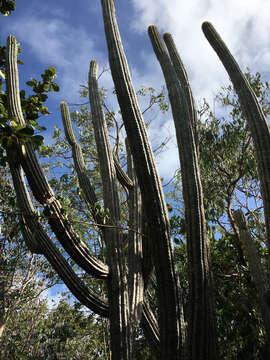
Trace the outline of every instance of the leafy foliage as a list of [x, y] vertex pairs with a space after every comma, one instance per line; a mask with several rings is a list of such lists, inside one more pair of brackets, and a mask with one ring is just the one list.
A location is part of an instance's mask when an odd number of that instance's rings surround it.
[[[18, 317], [18, 313], [24, 314], [27, 308], [32, 308], [42, 292], [56, 283], [58, 280], [48, 263], [40, 256], [32, 254], [27, 248], [22, 238], [20, 230], [20, 215], [17, 210], [16, 203], [8, 172], [6, 168], [1, 168], [0, 175], [0, 221], [1, 225], [0, 232], [0, 329], [0, 358], [8, 358], [10, 351], [18, 346], [19, 339], [24, 343], [22, 334], [20, 334], [19, 327], [15, 330], [14, 327], [14, 321]], [[31, 323], [31, 317], [27, 326]], [[24, 334], [26, 338], [28, 334]]]
[[14, 11], [16, 8], [16, 1], [14, 0], [1, 0], [0, 3], [0, 13], [4, 15], [5, 16], [9, 16], [13, 10]]
[[[4, 88], [5, 74], [5, 67], [6, 47], [0, 47], [0, 161], [3, 166], [6, 162], [5, 149], [18, 143], [23, 143], [31, 141], [37, 150], [43, 143], [43, 136], [36, 134], [36, 131], [43, 131], [47, 128], [38, 125], [38, 118], [42, 115], [50, 114], [47, 107], [43, 104], [48, 100], [48, 93], [52, 91], [59, 91], [59, 86], [54, 81], [56, 75], [56, 71], [53, 67], [49, 67], [41, 76], [41, 82], [33, 78], [25, 83], [32, 89], [33, 94], [26, 97], [26, 90], [20, 90], [20, 96], [23, 115], [26, 122], [25, 126], [19, 124], [17, 118], [10, 118], [8, 114], [8, 104], [6, 92]], [[18, 60], [19, 65], [24, 63], [20, 60]]]

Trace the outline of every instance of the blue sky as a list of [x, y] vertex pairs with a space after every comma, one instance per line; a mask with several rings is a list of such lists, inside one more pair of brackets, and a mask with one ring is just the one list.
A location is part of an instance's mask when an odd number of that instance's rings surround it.
[[[150, 86], [160, 89], [164, 83], [159, 66], [152, 50], [147, 34], [147, 26], [152, 23], [158, 26], [161, 32], [167, 31], [172, 33], [188, 72], [197, 101], [207, 98], [210, 103], [221, 85], [227, 84], [228, 78], [222, 66], [201, 32], [201, 23], [205, 20], [211, 21], [219, 32], [243, 68], [249, 67], [253, 71], [260, 71], [267, 80], [270, 60], [270, 0], [228, 0], [224, 1], [210, 0], [194, 0], [189, 2], [176, 0], [115, 0], [118, 19], [124, 47], [128, 58], [135, 87], [138, 89], [141, 85]], [[65, 100], [70, 103], [79, 103], [78, 90], [80, 84], [86, 84], [89, 63], [94, 57], [99, 63], [101, 68], [108, 65], [106, 45], [103, 28], [100, 0], [57, 0], [38, 1], [34, 0], [17, 0], [17, 9], [10, 17], [0, 17], [0, 39], [3, 44], [8, 34], [13, 33], [21, 44], [24, 65], [20, 66], [20, 78], [21, 88], [24, 87], [23, 83], [32, 77], [38, 78], [42, 71], [49, 66], [54, 66], [57, 71], [57, 81], [61, 89], [59, 93], [51, 95], [48, 105], [52, 113], [41, 122], [47, 127], [46, 140], [51, 136], [53, 125], [60, 125], [59, 101]], [[172, 141], [165, 154], [158, 159], [161, 177], [169, 178], [178, 166], [178, 158], [175, 141]], [[173, 134], [173, 127], [170, 114], [166, 117], [159, 117], [151, 124], [150, 135], [153, 141], [158, 137]], [[109, 72], [102, 76], [100, 85], [109, 88], [113, 87]]]

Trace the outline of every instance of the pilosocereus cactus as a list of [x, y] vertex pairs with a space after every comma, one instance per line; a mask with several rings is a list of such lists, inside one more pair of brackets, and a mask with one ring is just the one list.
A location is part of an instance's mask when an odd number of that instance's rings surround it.
[[[94, 60], [90, 62], [89, 79], [89, 97], [103, 188], [104, 207], [110, 212], [106, 224], [95, 210], [97, 200], [94, 189], [87, 175], [81, 148], [74, 136], [67, 104], [61, 102], [61, 111], [66, 137], [71, 147], [79, 184], [106, 246], [106, 264], [96, 258], [89, 247], [80, 239], [61, 210], [61, 206], [44, 175], [31, 143], [21, 144], [15, 141], [7, 149], [10, 168], [21, 214], [21, 225], [24, 238], [31, 251], [44, 255], [73, 294], [83, 304], [101, 316], [109, 317], [112, 359], [132, 359], [132, 347], [136, 329], [141, 326], [153, 350], [153, 357], [166, 360], [182, 359], [203, 360], [218, 359], [214, 291], [210, 265], [203, 201], [203, 195], [200, 177], [196, 110], [187, 75], [171, 35], [166, 33], [163, 41], [155, 25], [149, 26], [149, 37], [165, 78], [173, 115], [180, 158], [185, 210], [186, 234], [189, 275], [189, 304], [188, 317], [184, 320], [181, 291], [176, 274], [167, 208], [145, 125], [132, 83], [117, 24], [113, 0], [101, 0], [111, 71], [127, 136], [128, 174], [123, 171], [111, 149], [99, 95], [97, 76], [97, 64]], [[233, 83], [246, 116], [256, 151], [265, 211], [267, 238], [270, 246], [269, 210], [270, 198], [270, 140], [268, 126], [254, 94], [236, 62], [212, 25], [207, 22], [203, 24], [203, 32], [223, 63]], [[107, 302], [86, 286], [75, 273], [40, 224], [24, 181], [24, 174], [35, 199], [43, 206], [51, 229], [68, 254], [86, 273], [107, 283]], [[20, 103], [17, 63], [17, 44], [14, 36], [9, 36], [7, 43], [7, 87], [10, 117], [16, 117], [19, 124], [25, 125]], [[129, 230], [127, 235], [122, 231], [119, 186], [124, 186], [128, 192]], [[147, 300], [147, 288], [152, 279], [155, 274], [158, 302], [158, 316], [157, 320]], [[262, 301], [262, 314], [267, 332], [269, 332], [269, 307]], [[128, 237], [128, 250], [123, 250], [123, 236]], [[258, 280], [257, 285], [263, 295], [263, 284]], [[243, 218], [238, 228], [243, 229]], [[235, 214], [236, 220], [240, 221], [239, 214]]]

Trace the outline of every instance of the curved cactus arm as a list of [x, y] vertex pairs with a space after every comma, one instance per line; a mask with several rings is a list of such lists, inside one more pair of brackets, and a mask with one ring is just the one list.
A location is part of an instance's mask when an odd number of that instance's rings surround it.
[[132, 189], [134, 185], [133, 182], [129, 176], [125, 173], [120, 164], [115, 154], [113, 154], [114, 163], [117, 177], [118, 180], [123, 187], [130, 190], [131, 189]]
[[[42, 253], [47, 259], [68, 288], [79, 301], [97, 314], [107, 317], [108, 315], [108, 307], [90, 288], [89, 290], [72, 269], [66, 260], [61, 254], [58, 249], [52, 242], [38, 221], [34, 208], [25, 184], [21, 166], [14, 162], [10, 161], [10, 168], [14, 186], [17, 196], [17, 200], [18, 206], [21, 212], [22, 231], [24, 236], [31, 245], [36, 247], [38, 246], [39, 253]], [[16, 148], [12, 150], [16, 152]], [[9, 159], [11, 156], [9, 152]]]
[[96, 61], [92, 60], [90, 64], [89, 77], [89, 98], [91, 107], [92, 119], [94, 128], [94, 132], [98, 154], [100, 165], [100, 169], [103, 185], [104, 203], [105, 207], [108, 207], [110, 211], [111, 221], [116, 221], [117, 225], [120, 225], [120, 205], [118, 191], [116, 171], [114, 165], [113, 155], [109, 141], [108, 131], [104, 116], [100, 102], [100, 96], [99, 96], [97, 80], [98, 65]]
[[89, 248], [80, 238], [73, 229], [69, 221], [63, 213], [59, 202], [54, 198], [52, 202], [47, 204], [44, 211], [44, 215], [48, 218], [48, 222], [51, 228], [55, 234], [57, 238], [64, 248], [73, 260], [88, 273], [96, 278], [105, 279], [108, 277], [108, 266], [94, 256]]
[[127, 62], [123, 49], [116, 19], [115, 13], [114, 0], [102, 0], [103, 17], [109, 55], [110, 66], [118, 100], [120, 107], [135, 167], [142, 196], [143, 205], [149, 222], [151, 238], [156, 240], [152, 242], [154, 258], [158, 281], [158, 290], [159, 316], [161, 351], [161, 359], [172, 359], [179, 358], [182, 348], [182, 336], [180, 319], [181, 311], [180, 299], [177, 286], [177, 278], [174, 266], [173, 255], [173, 248], [170, 236], [170, 230], [167, 209], [160, 180], [156, 168], [153, 155], [143, 119], [138, 103], [137, 97], [133, 87]]
[[197, 151], [198, 153], [198, 142], [197, 115], [197, 111], [192, 91], [190, 85], [187, 73], [183, 63], [180, 57], [172, 36], [170, 33], [164, 33], [164, 40], [169, 53], [170, 58], [174, 67], [176, 74], [183, 90], [188, 108], [190, 120], [191, 120], [194, 137], [195, 142]]
[[16, 117], [17, 121], [20, 125], [25, 125], [25, 121], [23, 115], [20, 102], [19, 83], [18, 69], [17, 65], [18, 45], [16, 39], [14, 35], [9, 35], [7, 39], [6, 45], [7, 49], [6, 68], [6, 90], [8, 95], [7, 100], [8, 98], [8, 109], [10, 117]]
[[[8, 105], [8, 111], [10, 117], [15, 117], [19, 125], [26, 125], [21, 108], [19, 88], [19, 80], [17, 62], [18, 47], [16, 39], [14, 35], [9, 35], [7, 39], [7, 43], [6, 45], [7, 49], [6, 68], [6, 81]], [[34, 196], [42, 203], [53, 196], [53, 192], [43, 174], [40, 166], [36, 166], [33, 178], [38, 178], [38, 186], [34, 180], [29, 182], [34, 184], [32, 184]], [[33, 157], [29, 159], [29, 162], [35, 161], [35, 156], [33, 148], [30, 144], [26, 144], [26, 150]], [[27, 156], [25, 152], [25, 159]]]
[[[176, 73], [164, 44], [156, 27], [152, 24], [148, 29], [150, 39], [154, 50], [162, 69], [169, 95], [175, 125], [181, 168], [185, 214], [187, 240], [189, 271], [189, 283], [190, 289], [189, 300], [190, 306], [189, 310], [188, 329], [187, 349], [190, 359], [217, 359], [217, 345], [215, 315], [215, 308], [214, 304], [211, 273], [209, 268], [208, 247], [204, 212], [203, 201], [203, 196], [197, 155], [192, 125], [195, 116], [188, 105], [185, 91], [181, 88]], [[191, 89], [187, 90], [191, 95]], [[192, 111], [196, 111], [193, 107]]]
[[[94, 190], [86, 173], [86, 169], [81, 148], [80, 144], [77, 143], [72, 126], [70, 118], [70, 114], [68, 106], [66, 102], [61, 102], [60, 106], [63, 124], [66, 137], [68, 141], [72, 148], [72, 153], [74, 161], [75, 169], [78, 175], [79, 183], [89, 204], [91, 205], [92, 209], [92, 215], [98, 224], [102, 223], [102, 219], [100, 219], [97, 215], [94, 210], [97, 199]], [[129, 189], [133, 187], [133, 183], [132, 181], [123, 170], [115, 154], [113, 154], [113, 158], [117, 177], [122, 186]]]
[[128, 242], [128, 277], [129, 295], [130, 317], [132, 336], [135, 336], [135, 329], [139, 326], [141, 319], [144, 294], [144, 282], [142, 268], [143, 255], [142, 250], [142, 238], [143, 234], [142, 223], [142, 207], [141, 194], [139, 188], [132, 158], [127, 140], [126, 139], [127, 158], [128, 174], [130, 178], [134, 179], [134, 184], [133, 188], [129, 190], [128, 201], [129, 216], [128, 225], [130, 229], [127, 236]]
[[269, 340], [270, 336], [270, 318], [269, 293], [269, 285], [266, 273], [263, 267], [260, 259], [260, 255], [252, 238], [249, 232], [246, 220], [242, 210], [238, 210], [233, 213], [233, 215], [240, 233], [240, 241], [242, 242], [248, 261], [250, 273], [255, 285], [257, 289], [260, 302], [261, 310], [262, 317], [266, 333], [266, 336]]
[[112, 354], [112, 359], [120, 359], [127, 360], [131, 358], [131, 345], [129, 315], [128, 291], [127, 278], [123, 247], [123, 236], [122, 232], [119, 228], [121, 225], [121, 217], [120, 204], [118, 192], [118, 184], [116, 172], [114, 164], [113, 155], [110, 145], [107, 127], [101, 105], [97, 79], [98, 66], [96, 61], [92, 60], [90, 64], [89, 77], [89, 94], [94, 132], [98, 154], [103, 188], [104, 207], [109, 210], [109, 218], [106, 223], [117, 226], [104, 229], [104, 238], [107, 250], [107, 261], [109, 265], [110, 277], [108, 284], [110, 331]]
[[21, 167], [17, 160], [17, 154], [13, 155], [12, 153], [16, 152], [16, 148], [12, 149], [8, 149], [7, 152], [8, 160], [13, 182], [14, 187], [16, 194], [16, 198], [17, 204], [21, 212], [20, 217], [20, 224], [23, 236], [24, 239], [30, 251], [37, 254], [43, 254], [43, 250], [41, 245], [34, 236], [29, 237], [27, 232], [23, 230], [25, 230], [25, 225], [24, 214], [30, 213], [35, 218], [35, 210], [33, 205], [28, 191], [27, 190]]
[[[79, 184], [85, 196], [86, 200], [90, 206], [92, 215], [94, 219], [97, 224], [102, 224], [103, 220], [97, 214], [95, 210], [95, 206], [97, 202], [97, 198], [94, 190], [89, 179], [85, 165], [81, 147], [77, 142], [74, 134], [70, 118], [70, 114], [68, 106], [66, 102], [61, 102], [60, 106], [63, 124], [66, 138], [68, 142], [72, 148], [72, 154], [74, 162], [75, 169], [78, 176]], [[102, 227], [99, 228], [102, 230]]]
[[[48, 221], [59, 240], [65, 249], [74, 260], [87, 272], [100, 278], [106, 278], [108, 275], [108, 267], [93, 256], [90, 250], [79, 238], [68, 221], [62, 213], [61, 205], [56, 199], [52, 190], [46, 178], [38, 161], [31, 143], [27, 143], [24, 147], [24, 152], [22, 152], [22, 147], [19, 145], [16, 152], [12, 155], [20, 161], [25, 172], [29, 185], [34, 196], [45, 208], [45, 212], [48, 216]], [[6, 80], [9, 105], [9, 115], [16, 118], [20, 125], [25, 125], [25, 121], [22, 113], [20, 101], [18, 72], [17, 65], [17, 56], [18, 48], [16, 38], [11, 34], [7, 40], [7, 64], [6, 68], [7, 78]]]
[[[34, 254], [38, 254], [42, 255], [43, 253], [42, 247], [41, 246], [38, 242], [37, 238], [31, 233], [27, 230], [27, 224], [25, 220], [25, 216], [23, 214], [21, 215], [20, 216], [20, 227], [23, 237], [24, 240], [29, 250]], [[33, 212], [31, 216], [35, 216], [35, 212], [34, 214]]]
[[144, 301], [143, 306], [142, 318], [141, 323], [142, 328], [146, 337], [155, 353], [156, 353], [157, 358], [160, 358], [160, 340], [159, 327], [156, 319], [149, 305], [146, 301]]
[[[81, 280], [71, 268], [68, 263], [56, 247], [49, 238], [38, 222], [29, 220], [27, 215], [23, 215], [24, 226], [23, 231], [25, 236], [29, 239], [34, 237], [36, 241], [38, 241], [42, 249], [42, 252], [51, 265], [67, 287], [76, 298], [85, 306], [95, 313], [104, 317], [108, 317], [108, 306], [97, 294], [84, 284]], [[34, 217], [34, 214], [31, 214], [30, 217]]]
[[204, 22], [202, 25], [202, 29], [207, 39], [217, 54], [224, 66], [232, 82], [238, 97], [244, 113], [253, 139], [258, 164], [258, 168], [265, 215], [266, 231], [268, 250], [270, 250], [270, 135], [268, 126], [265, 117], [256, 97], [246, 78], [242, 72], [238, 64], [221, 38], [214, 28], [212, 24], [208, 22]]

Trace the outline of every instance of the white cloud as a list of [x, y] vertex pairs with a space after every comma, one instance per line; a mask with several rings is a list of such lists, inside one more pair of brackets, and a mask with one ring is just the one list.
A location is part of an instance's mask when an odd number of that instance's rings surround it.
[[175, 170], [179, 168], [179, 160], [177, 144], [175, 137], [175, 129], [173, 119], [167, 117], [165, 122], [159, 121], [158, 126], [155, 124], [149, 128], [149, 133], [151, 140], [152, 147], [154, 150], [169, 138], [169, 142], [165, 146], [161, 152], [156, 156], [156, 162], [158, 169], [160, 177], [164, 179], [164, 183], [165, 183], [174, 176]]
[[[195, 97], [199, 102], [204, 96], [211, 103], [220, 86], [228, 83], [228, 77], [222, 65], [201, 31], [201, 25], [204, 20], [211, 21], [227, 44], [244, 70], [247, 66], [253, 71], [267, 72], [270, 59], [270, 43], [268, 39], [270, 31], [270, 0], [228, 0], [224, 1], [208, 0], [195, 0], [188, 2], [176, 0], [131, 0], [130, 13], [133, 19], [126, 31], [133, 30], [133, 38], [136, 42], [134, 32], [147, 38], [147, 26], [152, 23], [158, 26], [160, 31], [172, 33], [180, 54], [186, 66]], [[99, 1], [90, 6], [85, 0], [85, 10], [89, 15], [89, 23], [78, 24], [72, 21], [72, 15], [61, 8], [53, 8], [53, 12], [43, 4], [41, 12], [37, 16], [37, 11], [29, 13], [13, 22], [9, 23], [10, 29], [18, 36], [18, 40], [23, 44], [27, 43], [32, 51], [33, 58], [44, 64], [55, 66], [58, 74], [57, 80], [62, 91], [56, 97], [58, 101], [65, 100], [71, 103], [81, 102], [77, 93], [80, 84], [86, 84], [90, 58], [96, 58], [100, 64], [107, 64], [108, 60], [105, 54], [106, 46], [101, 27], [97, 28], [91, 28], [91, 22], [99, 18], [102, 23], [102, 16]], [[132, 59], [132, 76], [136, 90], [142, 85], [160, 89], [165, 82], [162, 75], [160, 67], [153, 52], [142, 46], [136, 57]], [[162, 156], [159, 161], [159, 167], [164, 177], [165, 170], [177, 165], [178, 156], [174, 142], [168, 153], [169, 160]], [[162, 135], [166, 130], [163, 125], [163, 119], [157, 118], [153, 122], [150, 132], [152, 141], [157, 134]], [[106, 73], [102, 78], [102, 85], [109, 89], [113, 87], [110, 73]], [[119, 22], [125, 16], [119, 4], [118, 18]], [[116, 108], [115, 100], [108, 101]], [[132, 44], [128, 44], [127, 48], [132, 52]], [[127, 11], [127, 6], [122, 7]], [[138, 41], [143, 40], [139, 36]], [[100, 47], [100, 41], [104, 42]]]
[[[253, 71], [265, 72], [269, 71], [270, 51], [269, 35], [270, 31], [270, 2], [266, 0], [228, 0], [224, 1], [208, 0], [195, 0], [187, 2], [176, 0], [132, 0], [134, 11], [133, 21], [131, 25], [132, 30], [140, 34], [144, 33], [146, 37], [149, 24], [155, 24], [161, 33], [166, 32], [172, 33], [181, 57], [186, 67], [197, 103], [205, 97], [211, 104], [220, 86], [228, 84], [229, 79], [220, 61], [206, 39], [201, 29], [202, 21], [211, 21], [224, 40], [244, 71], [248, 67]], [[147, 79], [148, 83], [158, 88], [165, 82], [154, 53], [141, 55], [141, 60], [145, 61], [141, 66], [136, 83], [141, 79]], [[173, 171], [178, 165], [178, 153], [175, 143], [160, 157], [158, 166], [162, 177], [168, 178]], [[160, 122], [156, 122], [156, 133], [162, 134], [163, 129]]]
[[60, 86], [59, 100], [65, 100], [69, 102], [78, 102], [79, 98], [78, 93], [79, 85], [87, 81], [89, 65], [91, 59], [96, 58], [98, 62], [105, 63], [106, 61], [103, 55], [95, 48], [95, 43], [83, 27], [78, 26], [74, 26], [68, 22], [64, 21], [61, 17], [45, 19], [33, 16], [30, 18], [26, 16], [10, 26], [11, 30], [17, 35], [19, 41], [23, 45], [28, 44], [34, 56], [40, 63], [49, 64], [55, 67], [57, 71], [57, 81]]
[[57, 308], [57, 307], [62, 299], [63, 299], [63, 297], [61, 293], [64, 291], [68, 291], [68, 290], [65, 285], [55, 285], [54, 287], [44, 290], [41, 294], [41, 299], [43, 299], [47, 301], [48, 307], [51, 310]]
[[201, 31], [201, 25], [204, 20], [211, 21], [223, 38], [244, 69], [247, 65], [252, 69], [256, 67], [260, 71], [265, 71], [268, 65], [267, 61], [270, 55], [270, 44], [268, 38], [270, 30], [270, 2], [266, 0], [234, 0], [218, 1], [210, 0], [186, 2], [175, 0], [132, 0], [135, 11], [132, 28], [138, 32], [145, 31], [149, 24], [153, 23], [158, 26], [159, 30], [172, 33], [181, 56], [188, 70], [192, 86], [197, 98], [209, 96], [222, 84], [227, 82], [225, 71]]

